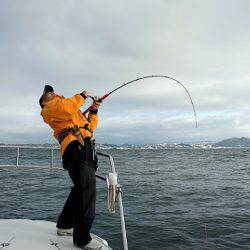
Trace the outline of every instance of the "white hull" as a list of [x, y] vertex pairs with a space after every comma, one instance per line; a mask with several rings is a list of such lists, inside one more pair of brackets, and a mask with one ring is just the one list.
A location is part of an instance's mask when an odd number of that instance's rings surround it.
[[[7, 250], [57, 250], [55, 249], [62, 250], [80, 249], [73, 245], [72, 237], [68, 236], [57, 236], [56, 231], [56, 224], [52, 222], [44, 221], [23, 220], [23, 219], [15, 220], [17, 219], [9, 219], [7, 220], [0, 220], [0, 249]], [[94, 235], [90, 235], [96, 239], [103, 244], [102, 250], [112, 250], [108, 245], [108, 243], [104, 240]]]

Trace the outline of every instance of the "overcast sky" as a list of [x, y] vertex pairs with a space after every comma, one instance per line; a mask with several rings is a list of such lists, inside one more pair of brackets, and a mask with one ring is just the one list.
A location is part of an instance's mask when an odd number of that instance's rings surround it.
[[94, 135], [99, 143], [139, 143], [216, 141], [227, 137], [242, 136], [250, 137], [250, 14], [250, 0], [171, 0], [141, 0], [131, 1], [112, 0], [108, 1], [86, 0], [0, 0], [0, 142], [11, 143], [53, 143], [52, 130], [42, 121], [38, 100], [46, 83], [53, 85], [56, 92], [67, 97], [86, 89], [95, 95], [102, 95], [121, 83], [144, 75], [165, 74], [176, 78], [185, 84], [192, 96], [197, 110], [199, 128], [195, 128], [191, 104], [182, 88], [169, 80], [161, 79], [149, 79], [122, 89], [105, 101], [99, 111], [100, 124]]

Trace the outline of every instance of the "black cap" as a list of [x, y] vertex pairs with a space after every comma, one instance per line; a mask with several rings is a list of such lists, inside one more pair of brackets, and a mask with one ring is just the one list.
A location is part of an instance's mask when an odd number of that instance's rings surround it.
[[49, 85], [45, 85], [44, 89], [43, 94], [45, 94], [49, 92], [54, 92], [54, 91], [53, 87]]
[[49, 92], [54, 92], [54, 91], [53, 87], [49, 85], [45, 85], [43, 92], [43, 95], [40, 97], [39, 102], [41, 108], [42, 108], [45, 106], [42, 104], [44, 95], [45, 94]]

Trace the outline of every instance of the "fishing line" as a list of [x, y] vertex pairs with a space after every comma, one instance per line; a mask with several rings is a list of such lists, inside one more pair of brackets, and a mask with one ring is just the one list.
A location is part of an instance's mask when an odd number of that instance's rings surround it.
[[[186, 94], [187, 94], [192, 106], [194, 118], [195, 120], [195, 125], [196, 129], [198, 125], [196, 109], [195, 108], [194, 103], [190, 94], [188, 90], [183, 83], [172, 77], [165, 75], [151, 75], [147, 76], [144, 76], [124, 83], [111, 91], [107, 93], [98, 100], [100, 102], [101, 102], [115, 92], [122, 88], [135, 82], [140, 81], [144, 79], [151, 78], [162, 78], [169, 79], [173, 81], [179, 85], [185, 90]], [[93, 106], [93, 103], [88, 109], [83, 112], [84, 116]]]

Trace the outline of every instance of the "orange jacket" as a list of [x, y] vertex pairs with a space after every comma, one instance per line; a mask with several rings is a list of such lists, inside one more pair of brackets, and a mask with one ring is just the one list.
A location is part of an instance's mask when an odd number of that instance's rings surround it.
[[[90, 131], [94, 131], [96, 129], [98, 122], [98, 115], [90, 113], [89, 111], [88, 120], [81, 114], [80, 107], [85, 104], [85, 100], [80, 94], [76, 94], [71, 98], [65, 98], [58, 95], [51, 100], [46, 102], [41, 112], [41, 116], [43, 117], [44, 122], [48, 124], [54, 131], [54, 137], [58, 140], [58, 136], [61, 130], [77, 125], [78, 126], [83, 126], [88, 123]], [[73, 134], [69, 133], [66, 138], [62, 141], [61, 146], [61, 156], [64, 152], [69, 143], [77, 139]], [[84, 129], [80, 129], [81, 133], [82, 133], [83, 137], [90, 137], [93, 139], [92, 133]]]

